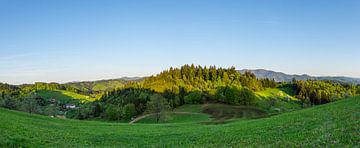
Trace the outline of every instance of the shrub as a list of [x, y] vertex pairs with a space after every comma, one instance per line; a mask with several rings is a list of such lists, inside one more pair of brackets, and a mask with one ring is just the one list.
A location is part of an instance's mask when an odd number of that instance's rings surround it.
[[129, 120], [136, 114], [135, 105], [131, 103], [129, 104], [128, 104], [123, 107], [122, 114], [122, 118], [126, 120]]
[[253, 105], [255, 102], [257, 98], [253, 91], [252, 91], [249, 89], [245, 87], [243, 88], [242, 88], [239, 94], [239, 98], [238, 96], [236, 101], [235, 99], [236, 102], [234, 103], [241, 105]]
[[110, 104], [108, 105], [107, 106], [105, 112], [105, 117], [110, 120], [118, 120], [122, 118], [122, 111], [120, 107]]
[[203, 94], [199, 91], [195, 91], [191, 92], [187, 95], [186, 95], [184, 99], [186, 104], [198, 104], [203, 103]]

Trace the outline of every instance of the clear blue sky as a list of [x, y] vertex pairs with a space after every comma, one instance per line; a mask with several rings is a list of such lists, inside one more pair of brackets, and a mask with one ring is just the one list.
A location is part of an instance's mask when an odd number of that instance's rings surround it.
[[126, 76], [145, 76], [157, 73], [172, 66], [176, 67], [186, 64], [215, 65], [221, 67], [234, 66], [238, 69], [248, 68], [252, 69], [263, 68], [293, 74], [328, 75], [340, 75], [356, 77], [360, 77], [360, 0], [212, 0], [166, 0], [162, 1], [150, 0], [30, 0], [0, 0], [0, 82], [16, 84], [38, 81], [52, 81], [61, 82], [115, 78]]

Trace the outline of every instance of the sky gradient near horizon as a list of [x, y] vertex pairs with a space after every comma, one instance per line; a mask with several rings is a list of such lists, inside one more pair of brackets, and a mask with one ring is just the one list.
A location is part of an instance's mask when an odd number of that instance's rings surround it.
[[31, 1], [21, 0], [0, 0], [0, 82], [15, 84], [30, 83], [37, 81], [54, 82], [63, 82], [117, 78], [125, 76], [146, 76], [155, 74], [171, 66], [178, 67], [184, 64], [209, 65], [215, 65], [219, 67], [227, 67], [234, 66], [238, 69], [256, 69], [261, 68], [293, 74], [306, 74], [318, 76], [341, 76], [360, 77], [360, 0], [346, 0], [342, 1], [334, 0], [319, 1], [309, 0], [207, 0], [155, 0], [151, 1], [143, 0], [101, 0], [35, 0]]

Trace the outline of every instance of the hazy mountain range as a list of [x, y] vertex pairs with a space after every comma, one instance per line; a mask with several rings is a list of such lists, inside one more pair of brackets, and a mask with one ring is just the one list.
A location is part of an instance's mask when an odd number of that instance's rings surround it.
[[294, 78], [297, 80], [306, 80], [310, 79], [315, 80], [327, 80], [339, 82], [344, 83], [360, 84], [360, 78], [356, 78], [340, 76], [312, 76], [304, 74], [302, 75], [296, 75], [286, 74], [282, 72], [277, 72], [269, 70], [261, 69], [252, 69], [254, 70], [248, 69], [244, 69], [242, 70], [238, 70], [242, 73], [246, 72], [244, 71], [249, 71], [255, 74], [257, 78], [261, 78], [259, 79], [266, 78], [273, 79], [277, 82], [288, 82], [292, 80]]

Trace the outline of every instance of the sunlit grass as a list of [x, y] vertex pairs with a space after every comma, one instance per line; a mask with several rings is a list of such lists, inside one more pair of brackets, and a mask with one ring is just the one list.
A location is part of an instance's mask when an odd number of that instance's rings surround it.
[[158, 124], [138, 124], [112, 123], [93, 121], [82, 121], [52, 118], [44, 116], [30, 114], [4, 109], [0, 109], [0, 147], [18, 146], [45, 147], [79, 147], [95, 146], [104, 147], [108, 146], [123, 147], [125, 146], [130, 147], [148, 146], [161, 147], [186, 147], [201, 146], [205, 147], [244, 146], [269, 146], [276, 147], [280, 146], [293, 147], [323, 147], [327, 146], [338, 147], [350, 146], [351, 147], [358, 147], [360, 144], [360, 97], [355, 97], [350, 99], [346, 99], [332, 103], [302, 110], [282, 114], [267, 118], [248, 120], [240, 120], [226, 124], [214, 125], [205, 125], [194, 122]]

